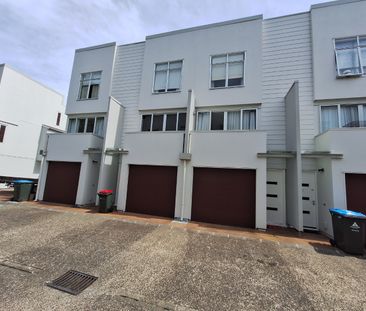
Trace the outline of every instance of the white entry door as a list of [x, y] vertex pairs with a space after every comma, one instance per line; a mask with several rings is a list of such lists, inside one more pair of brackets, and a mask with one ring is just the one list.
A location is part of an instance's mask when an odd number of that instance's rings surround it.
[[318, 214], [317, 195], [316, 172], [303, 172], [302, 181], [302, 196], [303, 218], [303, 225], [304, 229], [313, 230], [318, 230]]
[[268, 170], [267, 173], [267, 225], [286, 226], [285, 196], [285, 170]]

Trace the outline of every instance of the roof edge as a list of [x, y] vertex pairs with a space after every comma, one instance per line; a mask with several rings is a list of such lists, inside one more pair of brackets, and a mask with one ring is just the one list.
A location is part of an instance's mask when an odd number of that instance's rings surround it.
[[121, 44], [117, 45], [117, 47], [121, 47], [134, 45], [138, 45], [146, 43], [146, 41], [138, 41], [140, 42], [135, 42], [131, 43]]
[[182, 29], [171, 31], [153, 35], [146, 36], [146, 40], [151, 39], [177, 34], [189, 32], [198, 30], [202, 30], [217, 27], [246, 22], [262, 19], [263, 21], [263, 15], [257, 15], [253, 16], [236, 19], [220, 22], [214, 23], [198, 26]]
[[27, 79], [32, 81], [40, 86], [41, 86], [53, 92], [62, 97], [62, 105], [66, 106], [66, 104], [64, 102], [65, 97], [62, 93], [39, 81], [27, 74], [26, 74], [19, 70], [13, 67], [6, 63], [2, 64], [0, 64], [0, 68], [1, 67], [7, 68], [14, 71], [22, 76]]
[[77, 49], [76, 48], [75, 53], [86, 51], [97, 49], [105, 48], [107, 47], [116, 46], [116, 42], [111, 42], [109, 43], [98, 45], [82, 48]]
[[352, 3], [365, 1], [363, 0], [340, 0], [336, 1], [332, 1], [323, 3], [320, 3], [312, 5], [311, 6], [310, 10], [315, 9], [329, 7], [329, 6], [333, 6], [347, 4]]

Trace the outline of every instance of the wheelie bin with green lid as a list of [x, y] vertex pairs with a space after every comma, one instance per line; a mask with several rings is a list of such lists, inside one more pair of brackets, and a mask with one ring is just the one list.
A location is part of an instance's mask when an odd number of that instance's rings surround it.
[[20, 202], [21, 201], [25, 201], [29, 200], [30, 195], [33, 185], [33, 181], [29, 180], [15, 180], [14, 183], [14, 196], [13, 200], [16, 201]]

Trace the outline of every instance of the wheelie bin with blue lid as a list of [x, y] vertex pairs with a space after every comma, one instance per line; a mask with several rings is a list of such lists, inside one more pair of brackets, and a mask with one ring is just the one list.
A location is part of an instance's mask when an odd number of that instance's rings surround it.
[[365, 245], [366, 215], [361, 213], [348, 210], [341, 209], [335, 208], [329, 209], [332, 218], [333, 230], [333, 235], [334, 239], [330, 242], [344, 251], [351, 254], [363, 255]]

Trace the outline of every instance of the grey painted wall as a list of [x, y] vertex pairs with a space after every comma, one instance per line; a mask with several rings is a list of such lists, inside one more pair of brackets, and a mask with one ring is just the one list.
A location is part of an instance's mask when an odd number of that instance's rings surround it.
[[114, 69], [111, 95], [115, 98], [124, 106], [124, 119], [123, 130], [122, 145], [124, 142], [125, 133], [139, 131], [141, 119], [138, 109], [138, 104], [140, 89], [145, 46], [145, 42], [133, 44], [118, 46], [117, 49]]
[[284, 97], [295, 80], [299, 80], [299, 99], [301, 118], [300, 122], [301, 128], [301, 141], [303, 150], [313, 150], [314, 146], [314, 136], [318, 134], [318, 110], [313, 103], [312, 62], [310, 20], [310, 13], [298, 14], [271, 19], [263, 21], [263, 101], [261, 111], [261, 120], [260, 129], [268, 132], [268, 150], [284, 150], [286, 146], [286, 121]]

